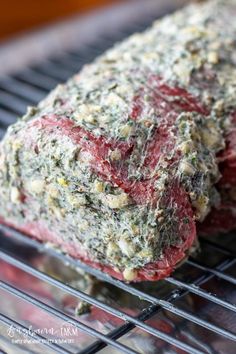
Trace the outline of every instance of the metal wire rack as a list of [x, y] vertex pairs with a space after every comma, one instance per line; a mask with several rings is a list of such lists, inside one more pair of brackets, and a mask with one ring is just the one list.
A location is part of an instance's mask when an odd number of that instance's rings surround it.
[[[234, 353], [236, 349], [236, 290], [235, 286], [236, 280], [234, 270], [236, 259], [236, 244], [234, 235], [226, 235], [220, 238], [200, 239], [202, 253], [195, 258], [191, 258], [170, 277], [160, 282], [154, 286], [154, 291], [149, 291], [149, 284], [139, 285], [129, 284], [116, 280], [109, 276], [38, 242], [25, 236], [21, 233], [8, 227], [0, 225], [1, 238], [0, 253], [1, 262], [25, 273], [73, 297], [86, 302], [99, 309], [104, 313], [120, 320], [119, 324], [105, 333], [82, 321], [80, 316], [69, 314], [61, 307], [41, 300], [38, 296], [5, 279], [1, 275], [0, 290], [7, 296], [22, 300], [43, 312], [72, 325], [93, 339], [81, 347], [69, 348], [65, 345], [50, 341], [48, 337], [39, 333], [27, 333], [40, 344], [40, 352], [57, 353], [74, 353], [87, 354], [102, 351], [109, 353], [118, 353], [122, 352], [130, 354], [139, 353]], [[49, 59], [40, 65], [28, 68], [11, 76], [0, 78], [0, 135], [3, 135], [8, 125], [14, 122], [16, 118], [24, 113], [27, 105], [34, 105], [47, 94], [57, 83], [66, 79], [79, 69], [81, 65], [102, 52], [114, 42], [135, 31], [144, 29], [153, 19], [149, 18], [142, 22], [120, 31], [115, 38], [107, 36], [93, 44], [76, 51], [67, 52], [63, 56]], [[65, 282], [47, 272], [36, 267], [30, 263], [29, 256], [35, 252], [45, 254], [61, 263], [82, 270], [98, 279], [107, 286], [120, 290], [144, 304], [141, 309], [134, 316], [129, 310], [112, 305], [103, 300]], [[0, 315], [0, 323], [4, 326], [23, 331], [28, 328], [26, 323], [7, 314], [3, 311]], [[139, 336], [144, 339], [150, 338], [151, 348], [142, 349], [133, 344]], [[3, 337], [10, 342], [10, 338], [0, 336], [0, 349], [5, 352], [2, 342]], [[171, 331], [166, 329], [166, 322], [172, 327]], [[35, 352], [24, 348], [20, 348], [25, 352]], [[163, 326], [159, 326], [161, 317], [164, 321]], [[27, 254], [27, 257], [21, 257], [22, 252]]]

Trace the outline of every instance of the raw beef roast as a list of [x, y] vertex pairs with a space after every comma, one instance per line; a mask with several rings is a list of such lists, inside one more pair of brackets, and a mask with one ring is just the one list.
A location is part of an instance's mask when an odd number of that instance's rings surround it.
[[[202, 5], [192, 5], [156, 23], [142, 34], [136, 34], [106, 52], [65, 84], [59, 86], [43, 101], [36, 107], [28, 109], [26, 115], [10, 128], [0, 145], [0, 209], [1, 221], [23, 231], [27, 234], [120, 279], [131, 281], [160, 279], [168, 275], [196, 247], [196, 221], [202, 222], [212, 209], [223, 208], [225, 202], [235, 184], [235, 147], [233, 126], [236, 109], [236, 7], [233, 2], [216, 0]], [[225, 228], [223, 219], [218, 228]]]

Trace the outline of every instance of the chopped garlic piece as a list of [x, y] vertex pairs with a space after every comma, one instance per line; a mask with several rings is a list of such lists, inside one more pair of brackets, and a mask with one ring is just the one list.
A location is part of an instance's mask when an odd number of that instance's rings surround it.
[[89, 224], [87, 220], [85, 220], [81, 222], [79, 226], [79, 230], [82, 232], [84, 232], [88, 230], [89, 226]]
[[110, 117], [108, 115], [102, 114], [103, 115], [99, 115], [97, 118], [100, 124], [103, 125], [109, 122], [110, 121]]
[[121, 151], [120, 153], [119, 149], [116, 149], [110, 152], [110, 157], [112, 161], [119, 161], [121, 158]]
[[153, 255], [151, 251], [152, 250], [146, 249], [144, 249], [138, 253], [138, 255], [139, 257], [144, 259], [148, 261]]
[[135, 269], [127, 268], [123, 271], [123, 276], [125, 280], [130, 281], [134, 280], [135, 279], [137, 275], [137, 271]]
[[135, 248], [133, 244], [128, 240], [123, 237], [118, 241], [118, 244], [123, 254], [124, 254], [128, 257], [132, 257], [135, 253]]
[[116, 88], [118, 89], [116, 90], [118, 94], [123, 95], [128, 95], [129, 91], [130, 91], [130, 87], [127, 85], [120, 85]]
[[97, 121], [95, 117], [97, 113], [101, 110], [101, 107], [97, 105], [89, 105], [83, 104], [79, 107], [79, 111], [76, 115], [77, 120], [80, 121], [84, 120], [86, 122], [93, 124], [95, 124]]
[[22, 147], [22, 143], [19, 141], [14, 141], [12, 144], [12, 146], [13, 150], [17, 151], [18, 150]]
[[208, 62], [212, 64], [217, 64], [219, 61], [219, 57], [217, 53], [218, 52], [213, 51], [211, 52], [209, 52], [207, 58]]
[[200, 28], [196, 26], [192, 25], [193, 26], [187, 26], [183, 28], [182, 32], [187, 34], [191, 35], [190, 39], [202, 37], [204, 34], [203, 29]]
[[124, 207], [130, 204], [130, 200], [128, 195], [126, 193], [122, 193], [118, 195], [109, 194], [104, 196], [103, 203], [107, 205], [109, 208], [114, 209], [119, 209]]
[[105, 98], [104, 103], [107, 105], [112, 106], [117, 105], [124, 104], [124, 102], [121, 97], [116, 94], [113, 92], [112, 92]]
[[190, 141], [185, 141], [181, 143], [178, 147], [181, 151], [185, 154], [189, 153], [193, 147], [193, 142], [189, 140]]
[[131, 228], [134, 234], [134, 235], [138, 235], [140, 232], [140, 230], [138, 226], [134, 224], [130, 226], [132, 227]]
[[105, 187], [103, 182], [96, 180], [95, 179], [93, 186], [93, 188], [94, 192], [99, 193], [105, 192], [104, 191]]
[[133, 130], [132, 126], [131, 126], [127, 124], [123, 125], [120, 129], [120, 133], [123, 137], [127, 137], [131, 134]]
[[192, 165], [188, 162], [183, 160], [180, 164], [179, 168], [181, 173], [188, 175], [193, 175], [195, 171]]
[[52, 184], [49, 184], [47, 187], [47, 191], [50, 196], [50, 197], [55, 198], [57, 198], [59, 196], [59, 192], [56, 187]]
[[87, 200], [85, 195], [77, 195], [76, 197], [78, 205], [81, 206], [83, 206], [87, 204]]
[[4, 166], [5, 162], [5, 156], [2, 154], [0, 154], [0, 168], [1, 170]]
[[31, 180], [27, 182], [25, 186], [28, 192], [32, 193], [39, 194], [43, 192], [45, 187], [45, 181], [44, 181], [41, 179], [34, 179], [36, 180]]
[[183, 83], [184, 84], [188, 84], [190, 79], [191, 67], [188, 61], [186, 60], [182, 60], [182, 61], [174, 65], [173, 70], [179, 78]]
[[197, 210], [196, 218], [199, 220], [203, 220], [207, 214], [209, 210], [209, 198], [203, 195], [200, 196], [196, 199], [198, 200], [193, 201], [193, 205]]
[[54, 215], [59, 219], [64, 217], [65, 215], [65, 210], [66, 209], [55, 206], [51, 206], [51, 210]]
[[90, 114], [84, 117], [84, 119], [85, 121], [92, 124], [96, 124], [97, 120], [96, 119], [93, 115]]
[[113, 242], [109, 242], [107, 246], [107, 250], [106, 251], [107, 257], [110, 257], [119, 250], [118, 246]]
[[210, 130], [206, 129], [203, 129], [201, 133], [201, 134], [203, 141], [204, 145], [208, 147], [209, 148], [213, 148], [218, 147], [221, 136], [220, 132], [214, 129]]
[[214, 107], [214, 109], [218, 114], [222, 114], [224, 110], [224, 102], [221, 98], [219, 101], [218, 99], [215, 103], [213, 109]]
[[21, 201], [20, 200], [21, 195], [19, 189], [16, 187], [12, 187], [11, 190], [10, 194], [10, 198], [12, 203], [17, 204]]
[[67, 197], [68, 201], [72, 207], [79, 208], [81, 206], [83, 206], [87, 204], [86, 196], [84, 195], [73, 195], [69, 194]]

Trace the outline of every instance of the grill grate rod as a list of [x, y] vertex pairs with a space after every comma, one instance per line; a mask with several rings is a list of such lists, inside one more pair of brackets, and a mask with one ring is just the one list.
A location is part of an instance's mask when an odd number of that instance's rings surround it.
[[[115, 311], [115, 313], [111, 311], [111, 307], [106, 305], [101, 302], [96, 300], [92, 297], [63, 283], [28, 265], [24, 262], [14, 259], [15, 263], [14, 265], [22, 269], [28, 273], [33, 275], [69, 293], [74, 296], [79, 297], [83, 300], [97, 306], [102, 309], [113, 314], [118, 317], [123, 318], [125, 314], [121, 312]], [[236, 305], [229, 302], [223, 299], [219, 298], [212, 294], [200, 288], [195, 284], [196, 280], [193, 284], [188, 284], [182, 281], [176, 279], [172, 277], [167, 277], [165, 281], [178, 287], [183, 288], [216, 304], [234, 312], [236, 312]], [[6, 258], [4, 260], [12, 263], [10, 259], [11, 256], [9, 254], [3, 253], [2, 254], [0, 250], [0, 258], [4, 257]], [[231, 266], [234, 261], [234, 259], [231, 263], [227, 263], [227, 267]], [[127, 317], [126, 320], [130, 321]], [[7, 254], [8, 258], [5, 257], [6, 256]]]
[[38, 72], [56, 80], [62, 81], [64, 82], [65, 81], [75, 73], [75, 70], [74, 70], [70, 68], [65, 68], [65, 66], [61, 65], [57, 63], [57, 64], [52, 63], [52, 62], [47, 61], [41, 63], [40, 66], [35, 67], [34, 69]]
[[[114, 339], [117, 339], [136, 327], [128, 322], [127, 324], [123, 325], [116, 329], [110, 332], [109, 336]], [[173, 303], [189, 293], [189, 290], [179, 289], [177, 289], [173, 291], [163, 299], [166, 301], [169, 301]], [[105, 346], [104, 342], [98, 341], [89, 346], [84, 350], [81, 351], [77, 354], [90, 354], [97, 353], [97, 351], [103, 349]], [[146, 313], [142, 312], [139, 318], [144, 321], [152, 317], [161, 311], [163, 309], [158, 305], [151, 305], [149, 308], [151, 312], [148, 316]], [[202, 275], [194, 280], [193, 284], [195, 287], [201, 285], [214, 278], [214, 275], [207, 273], [208, 274]], [[223, 269], [228, 263], [223, 261], [220, 265], [218, 265], [219, 269]]]
[[[74, 266], [79, 267], [85, 271], [93, 275], [102, 281], [106, 281], [128, 292], [153, 304], [159, 305], [166, 310], [175, 314], [209, 330], [214, 332], [231, 340], [236, 342], [236, 336], [235, 334], [220, 327], [210, 323], [190, 313], [175, 306], [169, 302], [155, 297], [145, 293], [137, 289], [132, 286], [117, 280], [98, 270], [89, 267], [83, 263], [68, 256], [65, 256], [51, 248], [47, 248], [42, 244], [37, 241], [33, 240], [17, 231], [5, 226], [0, 225], [0, 229], [10, 232], [14, 236], [19, 240], [26, 244], [34, 245], [38, 250], [45, 251], [53, 256], [60, 259], [65, 262], [70, 262]], [[230, 261], [226, 261], [223, 269], [225, 269], [230, 265], [231, 265]]]
[[[193, 266], [199, 269], [213, 274], [219, 278], [231, 283], [234, 285], [236, 285], [236, 279], [233, 277], [229, 275], [223, 273], [222, 271], [214, 269], [210, 267], [205, 266], [194, 260], [190, 259], [186, 261], [188, 264]], [[235, 264], [236, 263], [236, 259], [232, 259], [234, 260], [231, 260], [228, 266], [229, 267]]]
[[0, 322], [8, 326], [17, 330], [21, 333], [27, 334], [27, 336], [47, 347], [47, 348], [55, 350], [56, 349], [58, 354], [63, 354], [67, 353], [69, 354], [73, 352], [66, 350], [58, 344], [51, 342], [46, 338], [39, 334], [35, 332], [29, 331], [29, 328], [28, 328], [5, 315], [1, 314], [0, 315]]
[[63, 321], [72, 325], [76, 327], [81, 331], [92, 336], [93, 337], [98, 338], [110, 345], [128, 354], [140, 354], [124, 345], [114, 341], [107, 336], [88, 326], [76, 320], [72, 317], [53, 307], [47, 304], [46, 304], [30, 295], [0, 280], [0, 289], [6, 291], [20, 299], [25, 301], [58, 318]]
[[[105, 346], [103, 342], [99, 341], [94, 343], [89, 346], [84, 350], [80, 351], [79, 354], [90, 354], [97, 353], [97, 351], [104, 348]], [[174, 302], [189, 293], [189, 290], [177, 289], [168, 296], [165, 300], [173, 303]], [[117, 329], [116, 329], [110, 333], [110, 336], [115, 339], [116, 339], [130, 331], [133, 327], [126, 329], [126, 325], [124, 325]], [[194, 287], [201, 285], [214, 278], [214, 275], [212, 274], [207, 273], [207, 274], [201, 276], [196, 279], [193, 283]], [[228, 264], [228, 260], [220, 263], [216, 268], [224, 270], [223, 269], [227, 268]], [[157, 305], [153, 305], [153, 309], [154, 313], [151, 317], [153, 316], [162, 310], [162, 308], [161, 307]]]
[[0, 103], [3, 107], [11, 112], [15, 113], [15, 117], [17, 115], [22, 115], [25, 113], [27, 105], [31, 104], [30, 103], [30, 102], [25, 100], [21, 98], [17, 98], [14, 94], [2, 92], [0, 94]]
[[17, 80], [11, 77], [7, 77], [5, 78], [1, 78], [0, 81], [0, 89], [16, 95], [17, 96], [21, 98], [26, 99], [30, 101], [35, 104], [42, 99], [45, 95], [46, 94], [44, 90], [40, 90], [39, 88], [35, 88], [28, 84], [20, 82]]
[[169, 277], [165, 279], [165, 281], [176, 286], [180, 288], [183, 288], [194, 294], [199, 296], [216, 304], [234, 312], [236, 312], [236, 305], [229, 302], [223, 299], [217, 297], [204, 290], [199, 288], [194, 284], [188, 284], [182, 281], [176, 279], [172, 277]]
[[[135, 325], [129, 322], [113, 330], [107, 335], [114, 340], [118, 339], [129, 332], [136, 327], [135, 326]], [[156, 305], [152, 305], [147, 308], [141, 312], [141, 313], [137, 318], [142, 321], [145, 321], [151, 318], [156, 314], [158, 313], [161, 308], [159, 308], [161, 307]], [[104, 348], [106, 345], [104, 342], [100, 341], [95, 341], [97, 342], [93, 343], [84, 349], [83, 349], [76, 354], [91, 354], [96, 353], [100, 350]]]
[[200, 354], [201, 352], [186, 344], [146, 324], [140, 320], [110, 306], [109, 306], [94, 298], [59, 281], [32, 267], [16, 259], [10, 255], [6, 253], [0, 251], [0, 259], [4, 260], [14, 266], [23, 270], [28, 273], [61, 289], [69, 293], [74, 296], [78, 297], [83, 300], [119, 318], [132, 323], [136, 326], [153, 335], [183, 350], [188, 351], [194, 354]]
[[31, 68], [28, 68], [16, 74], [13, 77], [20, 82], [26, 83], [32, 85], [32, 87], [36, 87], [39, 88], [47, 93], [52, 89], [55, 88], [58, 83], [58, 80], [49, 77], [45, 75], [38, 72]]
[[3, 126], [2, 131], [4, 135], [6, 132], [6, 128], [9, 124], [10, 123], [14, 123], [16, 119], [16, 114], [13, 113], [1, 107], [0, 110], [0, 115], [1, 119], [0, 121], [0, 125], [2, 128]]

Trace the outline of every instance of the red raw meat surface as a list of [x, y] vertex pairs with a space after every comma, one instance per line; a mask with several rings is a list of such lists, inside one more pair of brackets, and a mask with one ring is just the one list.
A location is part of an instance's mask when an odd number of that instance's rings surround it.
[[221, 204], [218, 208], [214, 208], [211, 212], [207, 217], [203, 223], [199, 223], [197, 226], [197, 233], [200, 235], [209, 236], [213, 236], [220, 233], [225, 233], [230, 231], [236, 228], [236, 203], [229, 203], [225, 204]]
[[[179, 223], [179, 232], [181, 232], [182, 238], [182, 242], [180, 242], [179, 246], [173, 247], [167, 247], [163, 252], [163, 259], [146, 265], [143, 268], [138, 270], [135, 281], [152, 280], [158, 280], [170, 275], [176, 265], [185, 258], [186, 253], [194, 242], [196, 233], [195, 224], [190, 217], [190, 221], [187, 225], [182, 221]], [[20, 226], [9, 223], [3, 220], [0, 220], [4, 223], [42, 242], [50, 242], [56, 245], [69, 255], [76, 259], [78, 259], [89, 265], [102, 271], [120, 280], [124, 280], [122, 272], [117, 272], [111, 267], [94, 261], [78, 246], [74, 243], [68, 242], [63, 242], [61, 238], [44, 226], [41, 222], [37, 222]], [[178, 217], [182, 220], [188, 216], [192, 216], [192, 210], [184, 192], [179, 197], [178, 201], [182, 204], [183, 208], [179, 208], [179, 213]]]
[[[73, 121], [65, 117], [49, 115], [31, 121], [27, 126], [29, 137], [31, 129], [39, 129], [45, 131], [45, 134], [55, 134], [69, 137], [74, 143], [80, 146], [82, 151], [86, 152], [92, 170], [105, 180], [122, 189], [129, 194], [136, 204], [149, 204], [155, 207], [155, 202], [159, 197], [154, 184], [159, 176], [151, 177], [147, 174], [141, 181], [129, 180], [128, 175], [128, 170], [126, 162], [135, 147], [135, 140], [131, 138], [126, 142], [106, 138], [102, 136], [98, 137], [82, 128], [75, 125]], [[195, 111], [202, 114], [207, 114], [206, 109], [200, 105], [196, 98], [180, 87], [170, 87], [159, 78], [152, 76], [149, 80], [147, 86], [134, 97], [133, 103], [132, 118], [138, 121], [142, 112], [143, 95], [148, 93], [150, 100], [148, 104], [155, 110], [156, 116], [160, 123], [154, 132], [153, 139], [147, 144], [144, 165], [154, 169], [160, 158], [173, 151], [175, 144], [174, 131], [174, 123], [179, 113], [183, 111], [190, 112]], [[174, 177], [162, 199], [163, 207], [175, 206], [175, 216], [179, 223], [175, 231], [179, 238], [179, 243], [175, 246], [166, 247], [163, 251], [163, 257], [157, 261], [146, 265], [142, 268], [137, 270], [135, 281], [150, 280], [156, 280], [169, 276], [177, 264], [184, 259], [195, 240], [196, 230], [193, 212], [188, 195]], [[95, 262], [74, 243], [63, 242], [58, 235], [47, 229], [40, 221], [29, 224], [12, 226], [44, 242], [50, 241], [72, 256], [119, 279], [124, 280], [121, 272], [114, 271], [112, 267]], [[122, 157], [121, 162], [117, 163], [108, 161], [109, 150], [118, 149]], [[168, 162], [168, 167], [171, 171], [172, 165], [177, 165], [181, 155], [180, 151], [176, 151], [175, 155]], [[40, 153], [38, 146], [34, 145], [35, 152]]]

